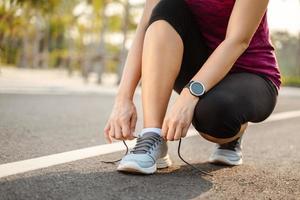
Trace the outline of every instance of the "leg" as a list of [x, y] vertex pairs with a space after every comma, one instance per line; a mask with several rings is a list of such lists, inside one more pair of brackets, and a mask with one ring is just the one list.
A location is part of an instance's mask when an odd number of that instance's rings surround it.
[[196, 24], [190, 11], [184, 0], [161, 0], [153, 10], [147, 29], [144, 42], [142, 64], [142, 95], [144, 127], [161, 127], [166, 111], [172, 89], [179, 93], [183, 87], [199, 69], [202, 64], [207, 58], [207, 51]]
[[[174, 83], [180, 69], [183, 52], [183, 43], [179, 35], [167, 21], [163, 20], [157, 20], [147, 28], [144, 41], [142, 57], [142, 99], [144, 126], [144, 130], [147, 128], [161, 128]], [[118, 167], [118, 171], [132, 172], [146, 174], [152, 174], [159, 168], [164, 168], [170, 166], [171, 162], [167, 153], [167, 145], [159, 134], [147, 131], [138, 138], [135, 146], [131, 152], [124, 157], [122, 159]]]
[[211, 136], [210, 135], [205, 133], [199, 132], [200, 135], [207, 140], [218, 144], [225, 144], [233, 141], [236, 140], [241, 137], [244, 133], [248, 125], [248, 121], [247, 123], [242, 124], [240, 129], [238, 133], [235, 136], [227, 138], [218, 138]]
[[195, 109], [195, 114], [193, 120], [193, 124], [202, 136], [206, 139], [217, 144], [213, 153], [209, 158], [210, 163], [230, 165], [238, 165], [243, 164], [241, 138], [247, 126], [249, 121], [256, 122], [264, 121], [272, 112], [276, 103], [276, 91], [275, 86], [266, 79], [255, 74], [247, 73], [235, 73], [233, 74], [228, 74], [224, 79], [205, 95], [205, 97], [199, 101]]
[[[188, 75], [192, 76], [195, 69], [186, 67], [194, 67], [197, 65], [190, 65], [189, 59], [187, 59], [187, 53], [191, 51], [188, 50], [192, 43], [196, 43], [199, 47], [199, 35], [193, 31], [197, 25], [192, 23], [192, 16], [184, 0], [161, 0], [153, 9], [146, 31], [143, 48], [142, 59], [142, 99], [144, 119], [144, 133], [139, 135], [136, 145], [130, 153], [123, 157], [118, 167], [118, 171], [135, 172], [146, 174], [154, 173], [157, 168], [162, 168], [170, 166], [170, 163], [167, 152], [167, 145], [160, 135], [156, 133], [157, 129], [146, 129], [149, 128], [161, 128], [171, 93], [173, 88], [178, 92], [182, 89], [184, 83], [190, 80], [184, 79]], [[201, 58], [201, 54], [196, 54], [200, 51], [193, 52], [194, 58]], [[191, 34], [195, 37], [191, 41]]]
[[247, 73], [232, 73], [234, 74], [229, 74], [200, 100], [196, 106], [194, 116], [192, 123], [204, 138], [210, 141], [221, 144], [230, 142], [240, 137], [245, 130], [249, 121], [256, 122], [262, 121], [270, 115], [275, 107], [277, 94], [275, 89], [267, 79], [255, 74]]
[[178, 34], [166, 20], [158, 20], [151, 24], [148, 28], [146, 32], [143, 49], [142, 66], [142, 101], [144, 118], [144, 127], [161, 127], [175, 80], [179, 72], [182, 60], [183, 50], [183, 42]]

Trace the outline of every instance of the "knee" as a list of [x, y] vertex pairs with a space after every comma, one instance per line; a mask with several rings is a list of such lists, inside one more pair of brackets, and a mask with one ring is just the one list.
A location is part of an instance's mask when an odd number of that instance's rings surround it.
[[[170, 32], [174, 31], [174, 30], [170, 24], [165, 20], [164, 19], [160, 19], [151, 23], [146, 30], [145, 37], [146, 39], [149, 35], [153, 34], [155, 37], [155, 39], [162, 40], [158, 42], [161, 44], [163, 44], [165, 40], [171, 36]], [[152, 43], [153, 42], [153, 38], [151, 38]]]
[[[151, 30], [155, 30], [156, 33], [162, 34], [162, 36], [166, 36], [166, 29], [172, 30], [173, 31], [175, 30], [179, 35], [182, 39], [188, 35], [190, 33], [186, 33], [187, 23], [190, 23], [192, 16], [190, 12], [188, 7], [184, 1], [178, 0], [160, 0], [153, 8], [151, 12], [150, 18], [147, 25], [146, 26], [146, 32], [151, 26]], [[156, 21], [160, 21], [156, 23], [155, 24]]]
[[222, 97], [216, 97], [213, 99], [201, 99], [196, 106], [194, 112], [192, 123], [196, 130], [202, 133], [201, 135], [205, 138], [209, 140], [218, 139], [222, 140], [233, 138], [239, 133], [242, 125], [241, 120], [238, 118], [237, 113], [233, 113], [236, 109], [233, 108], [234, 104], [234, 99], [226, 95], [222, 95]]

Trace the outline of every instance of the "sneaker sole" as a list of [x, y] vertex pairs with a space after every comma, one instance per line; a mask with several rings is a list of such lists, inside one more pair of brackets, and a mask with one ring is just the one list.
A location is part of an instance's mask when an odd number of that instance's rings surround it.
[[157, 169], [161, 169], [166, 168], [172, 165], [172, 162], [168, 154], [166, 156], [158, 159], [156, 163], [157, 167]]
[[157, 160], [156, 164], [148, 168], [143, 168], [134, 162], [127, 162], [124, 164], [119, 164], [119, 166], [117, 168], [118, 171], [130, 173], [141, 174], [151, 174], [155, 173], [157, 169], [161, 169], [166, 168], [172, 165], [172, 162], [168, 154], [166, 156]]
[[125, 172], [130, 173], [147, 174], [152, 174], [156, 171], [157, 167], [155, 163], [153, 166], [152, 166], [148, 168], [143, 168], [139, 166], [139, 165], [134, 162], [127, 162], [124, 164], [119, 164], [118, 168], [117, 166], [117, 171]]
[[223, 165], [236, 166], [241, 165], [243, 162], [242, 158], [238, 160], [234, 161], [230, 160], [227, 158], [223, 156], [214, 156], [214, 157], [209, 159], [209, 162], [213, 164], [219, 164]]

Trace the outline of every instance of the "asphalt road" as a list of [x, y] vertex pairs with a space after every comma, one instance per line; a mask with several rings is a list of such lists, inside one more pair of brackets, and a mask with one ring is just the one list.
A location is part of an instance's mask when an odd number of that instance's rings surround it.
[[[56, 166], [15, 175], [0, 179], [0, 199], [158, 199], [300, 199], [300, 117], [290, 119], [252, 125], [248, 128], [243, 141], [244, 165], [230, 168], [222, 166], [216, 166], [205, 163], [214, 145], [197, 136], [184, 139], [182, 146], [182, 154], [188, 161], [212, 173], [213, 177], [203, 176], [185, 165], [177, 158], [177, 142], [170, 143], [170, 152], [174, 165], [169, 169], [159, 171], [156, 175], [148, 176], [126, 175], [115, 172], [116, 166], [102, 163], [101, 160], [119, 158], [123, 152], [81, 160]], [[0, 94], [0, 164], [38, 157], [101, 144], [105, 143], [102, 133], [103, 127], [113, 105], [114, 95], [102, 94], [44, 95], [22, 94]], [[300, 97], [294, 96], [280, 96], [274, 114], [287, 111], [300, 110]], [[139, 112], [137, 130], [141, 129], [141, 105], [138, 96], [135, 100]]]

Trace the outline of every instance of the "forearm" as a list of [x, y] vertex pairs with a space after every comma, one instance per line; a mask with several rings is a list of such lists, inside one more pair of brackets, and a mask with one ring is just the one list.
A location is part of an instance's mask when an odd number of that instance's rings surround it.
[[127, 56], [122, 74], [122, 76], [119, 87], [118, 91], [117, 98], [126, 98], [133, 99], [133, 96], [136, 88], [141, 77], [141, 68], [142, 58], [143, 44], [146, 28], [147, 25], [153, 8], [159, 0], [147, 0], [145, 4], [144, 11], [140, 21], [137, 27], [134, 39], [130, 49]]
[[122, 77], [119, 86], [117, 96], [117, 98], [127, 98], [132, 99], [137, 85], [140, 79], [141, 75], [141, 62], [142, 46], [142, 42], [144, 37], [143, 33], [143, 29], [140, 24], [137, 29], [136, 34], [131, 47], [129, 51], [127, 56], [122, 74]]
[[[227, 39], [222, 42], [214, 51], [200, 69], [194, 76], [191, 80], [194, 80], [202, 82], [206, 89], [206, 92], [212, 88], [220, 81], [221, 81], [230, 70], [238, 58], [245, 50], [248, 46], [248, 44], [233, 40]], [[183, 95], [187, 95], [196, 100], [199, 99], [190, 95], [188, 89], [182, 90]]]
[[207, 60], [199, 71], [195, 75], [192, 80], [197, 80], [202, 81], [205, 86], [206, 90], [207, 91], [208, 91], [213, 87], [229, 72], [233, 65], [241, 54], [244, 52], [248, 45], [241, 43], [240, 42], [228, 39], [229, 40], [224, 40], [215, 50]]
[[203, 82], [204, 86], [206, 87], [206, 91], [208, 91], [218, 83], [230, 70], [238, 58], [246, 49], [249, 45], [251, 40], [257, 29], [266, 11], [269, 0], [239, 0], [241, 1], [236, 1], [231, 14], [226, 31], [225, 39], [215, 50], [205, 63], [196, 74], [192, 79], [197, 80]]

